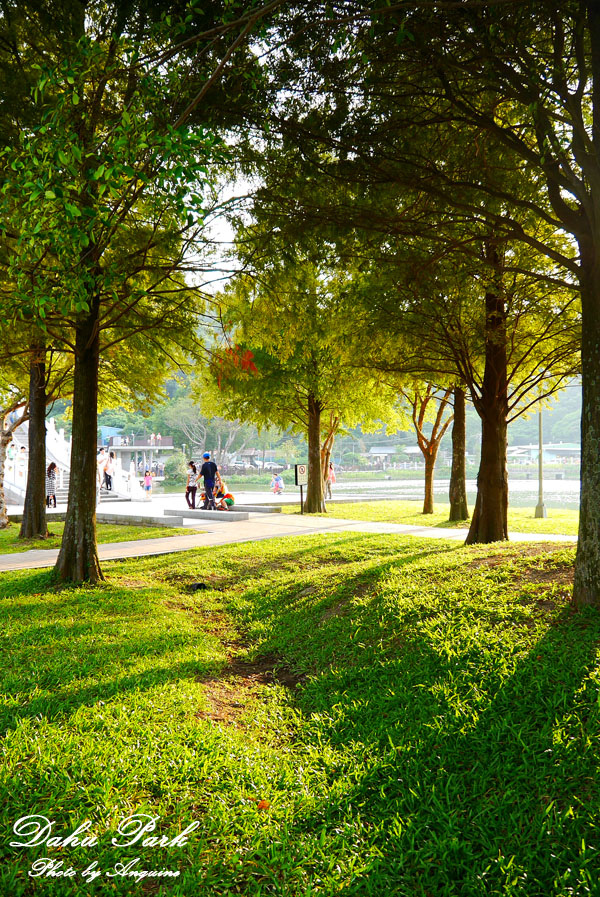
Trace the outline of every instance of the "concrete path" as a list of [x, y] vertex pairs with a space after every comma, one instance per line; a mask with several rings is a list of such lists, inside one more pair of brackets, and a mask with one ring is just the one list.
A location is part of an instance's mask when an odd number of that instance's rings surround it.
[[[100, 544], [98, 548], [100, 561], [166, 554], [196, 548], [263, 540], [285, 536], [335, 532], [351, 532], [408, 535], [419, 537], [465, 541], [466, 529], [447, 529], [434, 527], [372, 522], [282, 514], [250, 514], [250, 520], [237, 522], [217, 521], [203, 521], [202, 525], [204, 532], [163, 538]], [[41, 568], [54, 566], [58, 549], [37, 549], [18, 553], [0, 555], [0, 572], [23, 569]], [[561, 535], [512, 533], [510, 537], [513, 542], [525, 542], [530, 541], [575, 543], [578, 537]]]

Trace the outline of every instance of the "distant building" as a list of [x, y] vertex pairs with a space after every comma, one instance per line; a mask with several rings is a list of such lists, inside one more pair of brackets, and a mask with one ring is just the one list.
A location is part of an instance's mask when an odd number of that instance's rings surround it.
[[369, 457], [378, 459], [379, 460], [384, 459], [388, 459], [392, 456], [396, 454], [396, 446], [383, 446], [385, 447], [378, 446], [374, 446], [370, 448], [368, 453]]
[[[399, 456], [398, 451], [399, 446], [374, 446], [369, 449], [367, 456], [369, 460], [374, 461], [385, 469], [393, 459], [397, 461]], [[408, 454], [410, 453], [410, 449], [402, 449], [403, 452]]]
[[[580, 457], [581, 448], [579, 444], [575, 443], [566, 443], [550, 444], [543, 444], [543, 453], [544, 461], [549, 462], [561, 462], [566, 463], [570, 461], [578, 461]], [[507, 460], [516, 463], [530, 463], [538, 459], [539, 447], [536, 443], [527, 445], [517, 445], [509, 446], [507, 450]]]

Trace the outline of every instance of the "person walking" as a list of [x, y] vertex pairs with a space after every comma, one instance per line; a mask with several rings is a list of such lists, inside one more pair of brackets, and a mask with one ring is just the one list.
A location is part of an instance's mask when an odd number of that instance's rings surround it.
[[330, 499], [332, 498], [332, 486], [336, 481], [336, 477], [332, 461], [329, 464], [327, 481], [326, 486], [327, 497]]
[[215, 480], [218, 474], [218, 468], [215, 462], [211, 460], [209, 451], [203, 454], [203, 463], [200, 471], [200, 475], [204, 480], [205, 501], [203, 505], [203, 510], [216, 510], [216, 505], [214, 495]]
[[195, 509], [195, 500], [197, 488], [198, 472], [195, 464], [191, 460], [188, 465], [187, 482], [185, 495], [187, 504], [190, 509]]
[[56, 507], [56, 475], [57, 465], [53, 462], [51, 462], [47, 469], [45, 481], [46, 485], [46, 506], [50, 508], [52, 502], [55, 509]]
[[97, 457], [97, 478], [99, 481], [99, 488], [106, 487], [106, 468], [108, 460], [104, 447], [99, 450]]
[[113, 488], [112, 481], [115, 472], [116, 464], [116, 457], [114, 452], [110, 450], [109, 456], [104, 469], [104, 483], [107, 490], [111, 492]]

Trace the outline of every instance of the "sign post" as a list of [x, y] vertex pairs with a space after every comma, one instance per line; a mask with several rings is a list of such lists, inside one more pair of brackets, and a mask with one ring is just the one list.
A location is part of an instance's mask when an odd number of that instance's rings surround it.
[[301, 514], [303, 514], [303, 487], [307, 485], [308, 475], [308, 464], [295, 464], [295, 484], [300, 487], [300, 492]]

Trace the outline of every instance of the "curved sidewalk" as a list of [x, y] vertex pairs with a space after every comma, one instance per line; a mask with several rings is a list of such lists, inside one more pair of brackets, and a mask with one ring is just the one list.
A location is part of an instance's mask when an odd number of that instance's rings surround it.
[[[408, 535], [417, 537], [464, 541], [466, 530], [376, 522], [285, 515], [261, 514], [251, 514], [249, 521], [237, 522], [201, 522], [205, 532], [161, 538], [98, 544], [99, 560], [104, 561], [166, 554], [198, 548], [262, 540], [295, 535], [318, 534], [333, 532], [353, 532]], [[35, 549], [18, 553], [0, 555], [0, 572], [27, 569], [45, 568], [54, 566], [59, 549]], [[576, 543], [578, 537], [554, 534], [510, 533], [510, 539], [514, 542], [557, 542]]]

